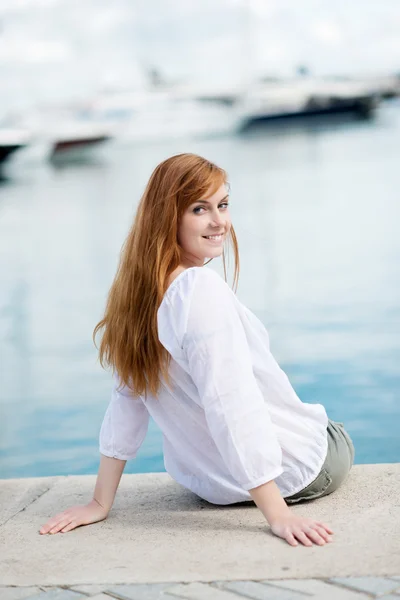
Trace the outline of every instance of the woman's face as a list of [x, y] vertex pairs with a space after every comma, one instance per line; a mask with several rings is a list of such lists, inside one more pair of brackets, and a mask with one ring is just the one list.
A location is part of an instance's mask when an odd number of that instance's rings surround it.
[[224, 241], [231, 227], [231, 222], [228, 205], [229, 199], [226, 186], [222, 185], [213, 195], [195, 202], [186, 209], [182, 216], [178, 231], [178, 242], [182, 250], [182, 263], [186, 266], [202, 266], [206, 259], [215, 258], [222, 254]]

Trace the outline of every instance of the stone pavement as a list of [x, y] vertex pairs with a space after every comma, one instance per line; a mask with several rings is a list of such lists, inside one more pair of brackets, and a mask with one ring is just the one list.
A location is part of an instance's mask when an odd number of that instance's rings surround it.
[[324, 579], [299, 579], [250, 581], [229, 581], [178, 583], [136, 584], [124, 585], [85, 585], [57, 587], [0, 587], [0, 600], [83, 600], [87, 598], [94, 600], [236, 600], [242, 599], [263, 600], [307, 600], [307, 598], [318, 598], [322, 600], [365, 600], [373, 598], [381, 598], [385, 600], [400, 600], [400, 577], [358, 577]]
[[113, 509], [107, 520], [63, 534], [41, 536], [38, 532], [41, 525], [51, 516], [69, 506], [90, 501], [96, 476], [74, 476], [0, 481], [0, 600], [82, 600], [88, 596], [96, 600], [146, 600], [182, 598], [189, 600], [237, 600], [241, 598], [291, 600], [311, 598], [352, 600], [381, 597], [400, 600], [400, 464], [382, 465], [356, 465], [345, 484], [335, 493], [313, 502], [294, 506], [293, 512], [328, 522], [334, 531], [333, 542], [322, 547], [291, 547], [284, 541], [272, 535], [263, 516], [253, 503], [228, 506], [212, 506], [178, 485], [165, 473], [123, 476]]

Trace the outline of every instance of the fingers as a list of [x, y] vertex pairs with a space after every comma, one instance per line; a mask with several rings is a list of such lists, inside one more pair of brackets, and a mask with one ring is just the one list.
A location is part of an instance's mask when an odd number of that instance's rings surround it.
[[313, 545], [311, 540], [309, 539], [304, 531], [297, 529], [294, 533], [295, 537], [304, 545], [307, 546], [311, 546]]
[[327, 533], [325, 529], [314, 524], [315, 525], [308, 526], [301, 529], [299, 528], [294, 531], [293, 534], [302, 544], [309, 547], [314, 544], [322, 546], [332, 541], [331, 536]]
[[299, 517], [293, 515], [289, 517], [286, 516], [286, 521], [273, 523], [272, 527], [273, 533], [284, 539], [292, 546], [297, 546], [299, 542], [303, 545], [309, 547], [315, 544], [321, 546], [332, 541], [332, 536], [333, 532], [331, 528], [324, 523], [305, 518]]
[[286, 541], [292, 546], [297, 546], [298, 544], [298, 543], [295, 538], [293, 534], [291, 533], [287, 533], [285, 537]]
[[324, 528], [317, 525], [315, 525], [314, 529], [318, 532], [321, 537], [328, 543], [332, 541], [332, 537], [331, 536]]
[[323, 545], [327, 542], [326, 541], [320, 534], [316, 529], [310, 528], [305, 532], [305, 533], [312, 542], [318, 545]]
[[75, 521], [71, 521], [68, 525], [61, 530], [61, 533], [65, 533], [70, 531], [75, 528], [79, 526], [78, 525]]
[[67, 518], [62, 520], [48, 532], [50, 533], [48, 534], [54, 534], [59, 532], [65, 528], [71, 521], [70, 517], [68, 520]]
[[315, 524], [319, 527], [323, 528], [328, 534], [332, 534], [334, 533], [331, 528], [327, 525], [321, 522], [315, 522]]
[[[40, 534], [54, 534], [60, 532], [65, 532], [78, 526], [72, 515], [71, 515], [66, 511], [57, 515], [45, 524], [39, 531]], [[68, 529], [67, 528], [73, 523], [73, 526]]]
[[60, 513], [51, 519], [43, 526], [41, 528], [39, 531], [40, 534], [45, 534], [49, 533], [52, 529], [56, 527], [58, 523], [66, 518], [66, 514], [64, 513]]

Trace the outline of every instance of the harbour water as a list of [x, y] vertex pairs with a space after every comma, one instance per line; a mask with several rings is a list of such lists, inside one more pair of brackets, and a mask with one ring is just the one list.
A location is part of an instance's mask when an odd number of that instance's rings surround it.
[[[322, 402], [331, 418], [343, 422], [355, 442], [357, 463], [400, 462], [400, 234], [400, 105], [388, 104], [381, 109], [375, 121], [333, 122], [294, 125], [285, 129], [270, 127], [258, 129], [241, 136], [196, 140], [181, 140], [121, 148], [110, 143], [102, 158], [91, 163], [52, 167], [15, 160], [0, 188], [0, 474], [2, 478], [95, 473], [98, 465], [98, 433], [111, 390], [111, 376], [100, 368], [91, 334], [102, 313], [117, 263], [119, 251], [149, 175], [157, 163], [175, 152], [196, 152], [209, 158], [228, 170], [231, 187], [231, 215], [238, 235], [241, 258], [240, 299], [262, 319], [270, 334], [272, 351], [303, 402]], [[163, 471], [161, 431], [152, 423], [137, 459], [128, 463], [126, 472]]]

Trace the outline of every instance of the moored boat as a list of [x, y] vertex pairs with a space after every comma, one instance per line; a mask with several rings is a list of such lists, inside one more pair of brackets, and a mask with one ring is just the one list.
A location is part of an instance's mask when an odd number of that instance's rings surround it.
[[0, 165], [4, 163], [10, 156], [19, 150], [26, 147], [29, 143], [29, 135], [23, 130], [0, 128]]
[[58, 133], [53, 139], [50, 146], [49, 159], [52, 161], [75, 161], [84, 160], [90, 158], [95, 150], [111, 139], [110, 135], [103, 131], [98, 130], [98, 128], [88, 129], [83, 130], [78, 126], [75, 131], [72, 130], [68, 133]]
[[360, 83], [349, 81], [321, 80], [312, 79], [290, 81], [269, 83], [258, 85], [248, 91], [241, 101], [242, 107], [242, 130], [266, 121], [281, 121], [336, 114], [346, 114], [360, 118], [368, 118], [372, 117], [379, 103], [378, 95]]

